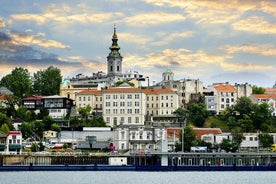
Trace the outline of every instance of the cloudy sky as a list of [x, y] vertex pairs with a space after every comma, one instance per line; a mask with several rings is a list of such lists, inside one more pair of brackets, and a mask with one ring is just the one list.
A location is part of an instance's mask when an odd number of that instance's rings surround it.
[[0, 78], [8, 74], [16, 67], [20, 66], [28, 69], [31, 74], [52, 65], [61, 69], [63, 77], [72, 77], [80, 73], [91, 76], [93, 72], [102, 71], [106, 72], [106, 58], [109, 52], [114, 24], [116, 25], [121, 55], [123, 56], [123, 71], [133, 70], [150, 77], [150, 81], [161, 81], [162, 73], [169, 67], [174, 73], [174, 79], [200, 79], [205, 86], [218, 82], [241, 83], [247, 83], [264, 87], [271, 87], [276, 81], [276, 0], [270, 0], [179, 0], [61, 0], [49, 0], [45, 1], [31, 0], [0, 0]]

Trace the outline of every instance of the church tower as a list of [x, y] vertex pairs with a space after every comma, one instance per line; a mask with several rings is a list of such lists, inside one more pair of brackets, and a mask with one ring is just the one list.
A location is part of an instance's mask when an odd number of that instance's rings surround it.
[[163, 78], [162, 82], [164, 82], [173, 81], [174, 73], [170, 70], [172, 69], [167, 69], [166, 71], [162, 73], [162, 78]]
[[110, 51], [109, 55], [107, 57], [107, 77], [109, 78], [110, 82], [116, 82], [122, 80], [122, 58], [123, 58], [119, 52], [120, 48], [117, 42], [118, 40], [118, 38], [116, 32], [116, 28], [114, 24], [114, 32], [112, 38], [112, 45], [109, 47]]

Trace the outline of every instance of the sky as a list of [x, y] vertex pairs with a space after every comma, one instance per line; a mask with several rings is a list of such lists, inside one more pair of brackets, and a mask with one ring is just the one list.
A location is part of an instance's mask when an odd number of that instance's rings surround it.
[[216, 83], [225, 82], [242, 84], [247, 83], [262, 87], [272, 87], [276, 81], [276, 0], [270, 0], [132, 0], [49, 0], [45, 1], [33, 0], [0, 0], [0, 78], [10, 73], [16, 67], [26, 68], [31, 74], [52, 66], [59, 68], [63, 77], [73, 77], [80, 73], [89, 76], [99, 71], [107, 72], [107, 61], [114, 25], [116, 27], [120, 52], [123, 57], [123, 72], [131, 71], [137, 71], [150, 79], [150, 84], [161, 81], [163, 72], [170, 68], [174, 73], [174, 79], [199, 79], [206, 86]]

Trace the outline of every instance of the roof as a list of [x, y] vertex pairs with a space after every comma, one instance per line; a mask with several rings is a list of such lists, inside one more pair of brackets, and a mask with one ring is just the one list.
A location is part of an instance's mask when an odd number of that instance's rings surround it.
[[8, 134], [11, 135], [21, 135], [21, 132], [19, 131], [9, 131]]
[[275, 93], [276, 95], [276, 88], [265, 88], [265, 93]]
[[91, 89], [86, 89], [81, 91], [77, 94], [84, 94], [82, 95], [89, 94], [101, 94], [101, 90]]
[[27, 100], [39, 100], [45, 98], [42, 96], [31, 96], [33, 97], [29, 97], [22, 99], [26, 101]]
[[107, 88], [109, 89], [105, 89], [104, 88], [103, 93], [113, 93], [126, 92], [130, 93], [134, 92], [132, 93], [139, 92], [144, 92], [139, 88]]
[[0, 95], [0, 100], [4, 100], [4, 95]]
[[173, 128], [168, 128], [166, 129], [167, 133], [167, 137], [171, 137], [175, 136], [175, 138], [179, 138], [180, 136], [179, 137], [181, 130], [182, 129], [177, 128], [179, 129]]
[[276, 99], [276, 94], [252, 94], [252, 96], [258, 99], [270, 99], [271, 98]]
[[174, 93], [174, 91], [172, 89], [168, 88], [163, 88], [161, 89], [146, 89], [145, 88], [144, 93], [148, 94], [152, 94], [167, 93]]
[[235, 86], [233, 86], [229, 84], [218, 84], [220, 85], [216, 85], [214, 88], [218, 91], [234, 91], [232, 92], [236, 91], [234, 87]]
[[222, 132], [220, 128], [193, 128], [193, 130], [195, 133], [197, 137], [197, 138], [201, 138], [202, 135], [209, 134], [222, 134]]

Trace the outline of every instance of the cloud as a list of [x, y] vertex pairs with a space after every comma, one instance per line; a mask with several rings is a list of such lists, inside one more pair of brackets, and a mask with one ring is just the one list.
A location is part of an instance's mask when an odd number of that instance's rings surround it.
[[151, 38], [147, 37], [149, 36], [142, 35], [138, 35], [127, 33], [119, 33], [119, 36], [118, 34], [120, 41], [123, 40], [128, 42], [132, 42], [140, 44], [145, 44], [149, 42], [150, 40], [151, 42]]
[[52, 11], [50, 12], [44, 12], [40, 14], [15, 14], [11, 15], [11, 18], [15, 21], [27, 21], [34, 22], [40, 25], [49, 22], [56, 22], [65, 24], [82, 23], [87, 23], [85, 24], [94, 23], [100, 23], [105, 22], [115, 17], [119, 17], [123, 15], [123, 14], [118, 12], [110, 13], [80, 13], [74, 14], [76, 13], [68, 12]]
[[156, 0], [143, 0], [147, 3], [163, 7], [169, 7], [173, 8], [177, 7], [181, 9], [186, 13], [187, 13], [188, 17], [196, 20], [196, 23], [211, 24], [225, 24], [237, 19], [245, 12], [249, 10], [254, 9], [258, 6], [256, 2], [246, 1], [240, 1], [236, 0], [230, 1], [224, 1], [202, 0], [188, 0], [184, 1], [174, 0], [162, 0], [164, 1]]
[[[43, 33], [38, 33], [34, 35], [29, 35], [31, 34], [24, 33], [8, 32], [9, 35], [15, 43], [16, 41], [18, 45], [30, 45], [32, 44], [40, 46], [46, 48], [52, 47], [64, 49], [66, 48], [70, 48], [70, 46], [63, 44], [57, 41], [53, 40], [40, 39], [40, 37], [45, 36], [45, 34]], [[29, 32], [28, 30], [27, 32]]]
[[1, 22], [1, 19], [0, 21], [0, 29], [5, 27], [5, 25], [6, 27], [5, 22]]
[[144, 26], [161, 24], [173, 22], [184, 21], [185, 19], [185, 18], [182, 14], [172, 13], [158, 12], [154, 12], [150, 13], [144, 12], [145, 13], [140, 13], [133, 16], [128, 17], [122, 20], [124, 22], [127, 24], [134, 26]]
[[193, 36], [194, 32], [192, 31], [185, 31], [181, 32], [178, 32], [166, 35], [166, 34], [161, 37], [162, 40], [157, 42], [152, 43], [152, 45], [159, 46], [165, 45], [174, 40], [178, 40], [182, 38], [188, 38]]
[[253, 16], [239, 21], [238, 21], [232, 24], [233, 28], [236, 30], [248, 32], [255, 34], [276, 34], [276, 24], [270, 23], [263, 19], [263, 18], [255, 16]]
[[246, 44], [239, 46], [235, 46], [227, 45], [220, 48], [230, 54], [243, 52], [247, 53], [256, 54], [260, 54], [266, 56], [275, 56], [276, 54], [276, 49], [275, 45], [269, 44], [258, 44], [254, 43], [256, 44]]

